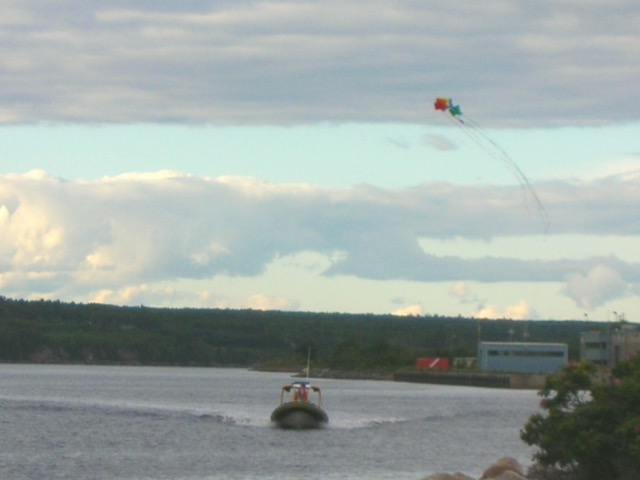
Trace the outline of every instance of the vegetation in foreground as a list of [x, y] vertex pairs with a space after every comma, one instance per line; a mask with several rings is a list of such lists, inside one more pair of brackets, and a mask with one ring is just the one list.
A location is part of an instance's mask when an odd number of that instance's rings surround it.
[[522, 440], [538, 449], [534, 457], [540, 466], [538, 478], [545, 478], [580, 480], [636, 480], [640, 478], [640, 354], [614, 369], [611, 380], [600, 375], [596, 366], [585, 362], [569, 365], [556, 375], [548, 377], [545, 388], [539, 392], [543, 413], [533, 415], [520, 433]]

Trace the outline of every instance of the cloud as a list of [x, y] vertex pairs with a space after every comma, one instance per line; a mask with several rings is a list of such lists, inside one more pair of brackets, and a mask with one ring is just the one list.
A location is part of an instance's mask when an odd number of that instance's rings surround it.
[[470, 115], [486, 119], [487, 124], [542, 126], [638, 121], [640, 92], [635, 87], [640, 70], [637, 60], [640, 9], [634, 0], [619, 0], [615, 5], [575, 0], [508, 4], [495, 0], [474, 4], [438, 1], [428, 3], [375, 0], [349, 2], [325, 1], [190, 1], [181, 3], [61, 0], [49, 5], [11, 2], [3, 7], [0, 34], [0, 67], [3, 72], [3, 87], [0, 93], [0, 121], [5, 123], [52, 122], [210, 122], [220, 124], [284, 124], [318, 122], [428, 122], [425, 110], [436, 95], [452, 95], [462, 103]]
[[522, 300], [515, 305], [509, 306], [502, 308], [494, 306], [485, 306], [473, 315], [474, 318], [500, 318], [517, 320], [532, 319], [538, 318], [535, 310], [527, 301]]
[[292, 310], [293, 307], [289, 299], [282, 297], [273, 297], [263, 294], [254, 294], [248, 300], [248, 307], [257, 310]]
[[450, 295], [458, 299], [461, 303], [466, 304], [472, 303], [477, 304], [482, 303], [485, 301], [480, 299], [476, 293], [475, 293], [469, 283], [464, 281], [460, 281], [455, 283], [450, 287], [449, 292]]
[[[542, 235], [538, 221], [525, 213], [518, 189], [425, 184], [410, 188], [386, 189], [364, 185], [345, 189], [315, 187], [304, 184], [273, 184], [246, 178], [202, 178], [170, 171], [123, 175], [94, 181], [57, 179], [38, 171], [23, 175], [0, 176], [0, 284], [6, 294], [20, 297], [101, 298], [136, 304], [144, 298], [179, 298], [184, 292], [156, 286], [186, 279], [201, 280], [218, 276], [253, 277], [262, 274], [273, 260], [311, 251], [323, 258], [323, 268], [314, 270], [315, 275], [350, 277], [385, 281], [456, 282], [449, 292], [464, 301], [478, 301], [466, 282], [563, 282], [567, 279], [566, 294], [588, 309], [625, 292], [625, 282], [640, 284], [640, 266], [612, 255], [573, 259], [530, 260], [502, 257], [465, 258], [457, 255], [438, 256], [420, 247], [420, 238], [455, 239], [489, 239], [496, 236]], [[598, 181], [582, 184], [559, 183], [544, 186], [554, 221], [552, 233], [640, 236], [636, 219], [640, 190], [637, 179], [624, 178], [614, 181]], [[251, 304], [285, 308], [292, 301], [272, 294], [266, 298], [258, 291]]]
[[472, 289], [468, 282], [456, 282], [450, 287], [449, 291], [450, 295], [460, 299], [460, 303], [473, 303], [478, 305], [477, 310], [472, 316], [475, 318], [502, 318], [518, 320], [527, 319], [536, 319], [538, 315], [534, 307], [528, 301], [520, 300], [517, 304], [508, 306], [503, 308], [495, 305], [484, 305], [484, 300], [480, 300], [477, 295]]
[[[271, 296], [261, 293], [249, 294], [237, 298], [207, 290], [198, 291], [166, 284], [161, 280], [158, 286], [146, 283], [125, 286], [117, 289], [104, 289], [93, 292], [87, 296], [86, 301], [92, 303], [101, 303], [119, 305], [147, 305], [159, 307], [173, 307], [177, 305], [187, 305], [191, 307], [216, 308], [232, 308], [262, 310], [296, 310], [299, 306], [296, 301], [282, 296]], [[56, 295], [50, 294], [45, 298], [56, 299]], [[43, 298], [41, 295], [35, 298]]]
[[606, 265], [596, 265], [585, 275], [574, 273], [567, 276], [566, 286], [564, 290], [565, 294], [574, 300], [578, 306], [591, 311], [611, 300], [625, 296], [630, 293], [629, 286], [620, 273], [614, 269]]
[[419, 316], [423, 314], [423, 309], [421, 305], [410, 305], [403, 308], [395, 310], [391, 315], [402, 316]]
[[583, 178], [595, 180], [600, 179], [607, 179], [611, 181], [625, 180], [632, 180], [640, 177], [640, 154], [628, 154], [614, 161], [599, 165], [595, 170], [584, 175]]
[[[191, 291], [167, 284], [161, 280], [157, 282], [130, 284], [114, 289], [107, 288], [96, 290], [82, 296], [82, 300], [91, 303], [101, 303], [117, 305], [147, 305], [157, 307], [173, 307], [177, 305], [187, 305], [193, 307], [207, 307], [218, 306], [222, 308], [229, 307], [225, 303], [226, 299], [207, 291]], [[77, 298], [79, 294], [78, 289], [74, 292], [64, 292], [72, 298]], [[33, 295], [32, 298], [40, 298], [40, 296]], [[50, 295], [51, 298], [59, 298], [54, 295]]]

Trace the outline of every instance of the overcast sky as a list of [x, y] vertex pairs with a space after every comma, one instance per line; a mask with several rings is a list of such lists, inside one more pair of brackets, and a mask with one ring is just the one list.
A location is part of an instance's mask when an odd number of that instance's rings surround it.
[[[182, 1], [64, 0], [45, 2], [0, 0], [0, 294], [11, 297], [129, 305], [283, 309], [288, 310], [452, 315], [524, 319], [640, 319], [640, 5], [635, 1], [487, 1], [475, 4], [446, 1]], [[458, 120], [433, 108], [434, 99], [450, 96], [463, 112]]]

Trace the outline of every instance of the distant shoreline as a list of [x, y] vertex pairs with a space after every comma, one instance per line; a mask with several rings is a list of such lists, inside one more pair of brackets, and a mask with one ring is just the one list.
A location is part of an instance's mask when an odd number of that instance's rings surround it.
[[[317, 378], [322, 379], [337, 379], [360, 380], [379, 380], [394, 381], [394, 373], [390, 372], [384, 373], [372, 371], [357, 371], [343, 370], [321, 369], [314, 370], [312, 369], [309, 374], [309, 378], [313, 379]], [[289, 373], [292, 377], [301, 378], [308, 377], [304, 369], [292, 367], [277, 367], [273, 368], [269, 367], [257, 366], [251, 368], [251, 370], [265, 372], [276, 372]]]
[[[538, 374], [524, 374], [493, 372], [461, 371], [404, 371], [388, 372], [335, 370], [329, 369], [319, 369], [310, 371], [309, 379], [376, 380], [427, 384], [512, 389], [538, 390], [544, 387], [546, 375]], [[257, 367], [252, 370], [260, 371], [285, 372], [296, 378], [303, 378], [307, 376], [304, 370], [293, 368], [265, 368]]]

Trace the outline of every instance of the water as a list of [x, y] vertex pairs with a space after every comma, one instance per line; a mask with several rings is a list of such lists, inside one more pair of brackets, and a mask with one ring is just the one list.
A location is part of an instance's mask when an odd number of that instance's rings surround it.
[[384, 381], [318, 380], [331, 424], [323, 430], [285, 431], [272, 428], [268, 417], [279, 401], [280, 387], [291, 380], [288, 374], [254, 372], [238, 369], [131, 367], [0, 365], [0, 479], [91, 479], [128, 480], [157, 479], [188, 480], [247, 479], [259, 480], [313, 478], [333, 479], [418, 480], [434, 472], [462, 472], [478, 478], [486, 467], [502, 456], [513, 456], [525, 466], [529, 465], [532, 451], [519, 440], [519, 430], [538, 406], [536, 392], [397, 383]]

